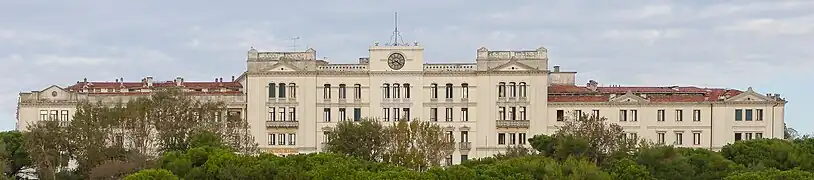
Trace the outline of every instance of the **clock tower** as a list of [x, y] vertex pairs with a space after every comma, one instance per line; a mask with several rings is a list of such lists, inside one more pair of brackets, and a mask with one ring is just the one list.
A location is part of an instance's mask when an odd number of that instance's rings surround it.
[[369, 48], [370, 66], [370, 71], [423, 71], [423, 61], [422, 57], [423, 47], [418, 42], [410, 43], [404, 43], [402, 38], [398, 29], [398, 16], [396, 12], [395, 17], [395, 27], [389, 43], [385, 44], [382, 46], [377, 42]]

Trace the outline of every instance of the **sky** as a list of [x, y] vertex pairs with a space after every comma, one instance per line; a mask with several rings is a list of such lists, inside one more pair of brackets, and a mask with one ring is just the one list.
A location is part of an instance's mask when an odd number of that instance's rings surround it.
[[0, 87], [0, 130], [14, 130], [17, 98], [20, 92], [37, 91], [54, 84], [64, 87], [86, 78], [93, 81], [113, 81], [119, 77], [132, 82], [151, 75], [158, 80], [172, 80], [178, 75], [189, 81], [207, 81], [219, 77], [229, 79], [245, 70], [246, 51], [252, 46], [262, 51], [279, 51], [316, 49], [318, 55], [334, 63], [352, 63], [367, 55], [367, 48], [375, 42], [387, 43], [394, 28], [393, 13], [399, 13], [399, 30], [407, 42], [419, 41], [425, 48], [426, 62], [473, 62], [477, 48], [485, 47], [491, 50], [532, 50], [542, 46], [549, 50], [550, 65], [560, 65], [564, 71], [578, 71], [577, 82], [582, 85], [589, 80], [595, 80], [602, 85], [647, 85], [652, 86], [689, 85], [707, 87], [724, 87], [744, 90], [751, 86], [760, 93], [778, 93], [789, 101], [786, 107], [786, 122], [792, 127], [804, 133], [814, 133], [814, 119], [802, 113], [814, 106], [813, 90], [814, 74], [814, 0], [748, 0], [726, 1], [690, 0], [622, 0], [606, 1], [584, 0], [553, 1], [543, 0], [483, 1], [473, 0], [421, 0], [399, 1], [361, 0], [283, 1], [197, 1], [185, 0], [163, 1], [83, 0], [61, 1], [23, 0], [2, 0], [0, 9], [0, 78], [5, 84]]

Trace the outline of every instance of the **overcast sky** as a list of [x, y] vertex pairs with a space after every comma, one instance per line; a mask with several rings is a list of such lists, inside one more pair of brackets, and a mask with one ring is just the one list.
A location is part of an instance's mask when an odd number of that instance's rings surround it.
[[[1, 0], [0, 9], [0, 79], [6, 84], [0, 87], [0, 129], [14, 129], [16, 103], [19, 92], [40, 90], [54, 83], [64, 87], [86, 77], [90, 80], [111, 81], [120, 77], [135, 82], [148, 75], [160, 80], [170, 80], [179, 75], [188, 80], [212, 80], [217, 77], [229, 79], [245, 70], [246, 51], [252, 46], [260, 50], [282, 50], [315, 48], [320, 56], [337, 63], [350, 63], [367, 54], [367, 47], [376, 41], [387, 42], [393, 30], [393, 12], [399, 11], [400, 30], [406, 41], [420, 41], [425, 47], [425, 59], [429, 62], [473, 62], [477, 48], [483, 46], [491, 50], [531, 50], [544, 45], [549, 51], [551, 65], [561, 65], [563, 70], [578, 71], [578, 85], [593, 79], [604, 85], [687, 85], [744, 89], [751, 86], [760, 93], [778, 93], [787, 98], [786, 120], [792, 126], [804, 132], [814, 132], [814, 118], [803, 113], [814, 107], [813, 89], [814, 75], [814, 0], [749, 0], [727, 1], [692, 0], [617, 0], [611, 1], [579, 0], [557, 1], [535, 0], [490, 1], [438, 0], [387, 1], [375, 0], [275, 1], [239, 1], [143, 0], [139, 1], [101, 0], [44, 1], [38, 0]], [[301, 37], [295, 44], [291, 37]]]

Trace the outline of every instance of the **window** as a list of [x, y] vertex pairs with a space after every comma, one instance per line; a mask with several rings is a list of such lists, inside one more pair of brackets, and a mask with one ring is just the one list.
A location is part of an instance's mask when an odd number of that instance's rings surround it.
[[291, 133], [287, 136], [289, 136], [289, 145], [296, 145], [296, 135], [297, 134]]
[[683, 110], [678, 109], [674, 111], [676, 112], [675, 117], [676, 121], [683, 121]]
[[657, 110], [657, 121], [665, 121], [665, 110]]
[[400, 109], [398, 108], [392, 108], [393, 110], [392, 117], [393, 115], [393, 120], [396, 121], [401, 120], [400, 111]]
[[574, 118], [578, 120], [580, 119], [583, 114], [581, 110], [574, 110]]
[[468, 160], [468, 155], [461, 155], [461, 162], [469, 161]]
[[285, 109], [284, 107], [280, 107], [278, 111], [280, 112], [278, 112], [279, 114], [279, 120], [282, 121], [286, 121], [285, 114]]
[[516, 89], [516, 83], [514, 82], [510, 82], [508, 86], [509, 90], [509, 96], [512, 97], [516, 97], [517, 94]]
[[526, 108], [525, 106], [521, 106], [519, 112], [519, 120], [528, 120], [526, 114]]
[[701, 121], [701, 110], [693, 110], [693, 121]]
[[294, 107], [290, 107], [289, 110], [289, 121], [297, 121], [296, 116], [296, 108]]
[[468, 90], [468, 85], [467, 83], [463, 83], [462, 85], [461, 83], [461, 98], [466, 99], [468, 99], [469, 89]]
[[331, 98], [331, 85], [329, 84], [324, 84], [323, 93], [324, 98], [323, 96], [323, 98], [327, 100]]
[[268, 144], [271, 145], [275, 145], [275, 134], [268, 134]]
[[354, 87], [354, 98], [357, 99], [361, 99], [362, 94], [361, 91], [361, 84], [355, 84]]
[[466, 122], [468, 121], [468, 108], [461, 108], [461, 121]]
[[592, 110], [592, 115], [591, 113], [592, 117], [593, 117], [598, 119], [600, 114], [599, 112], [601, 111], [597, 110]]
[[323, 131], [323, 142], [325, 143], [329, 142], [332, 138], [331, 137], [331, 132], [329, 131]]
[[500, 82], [498, 86], [498, 97], [507, 97], [505, 96], [506, 94], [506, 84], [504, 82]]
[[451, 83], [447, 83], [445, 87], [445, 95], [446, 93], [445, 98], [449, 99], [453, 98], [453, 85]]
[[59, 111], [57, 110], [51, 110], [49, 115], [50, 120], [56, 121], [60, 120], [58, 118]]
[[763, 114], [763, 109], [755, 109], [756, 117], [756, 121], [763, 121], [764, 117], [763, 118], [764, 112]]
[[745, 112], [745, 120], [748, 121], [752, 121], [753, 119], [753, 110], [751, 109], [746, 109]]
[[392, 97], [395, 98], [400, 98], [401, 93], [400, 92], [401, 88], [400, 90], [400, 85], [396, 83], [392, 85]]
[[389, 121], [390, 119], [390, 117], [389, 112], [390, 114], [389, 108], [383, 108], [383, 112], [382, 110], [383, 116], [383, 120], [385, 121]]
[[409, 99], [411, 95], [411, 88], [410, 84], [405, 83], [404, 85], [403, 83], [404, 93], [405, 91], [404, 95], [405, 95], [404, 97]]
[[44, 121], [49, 120], [48, 117], [48, 111], [46, 110], [41, 110], [40, 113], [40, 121]]
[[454, 142], [454, 136], [453, 131], [447, 131], [446, 130], [445, 135], [447, 139], [447, 142]]
[[382, 89], [383, 87], [382, 91], [384, 100], [385, 99], [389, 99], [390, 97], [390, 84], [384, 83]]
[[294, 83], [289, 83], [289, 97], [291, 98], [295, 98], [296, 96], [296, 84]]
[[346, 109], [344, 108], [339, 108], [338, 123], [339, 121], [343, 121], [347, 120], [346, 113]]
[[518, 138], [519, 144], [524, 145], [527, 143], [526, 134], [527, 133], [518, 133]]
[[356, 122], [357, 122], [361, 120], [361, 108], [354, 108], [354, 116], [353, 118], [355, 119], [352, 119]]
[[286, 96], [286, 88], [285, 83], [279, 83], [278, 86], [279, 91], [278, 93], [278, 97], [281, 98], [285, 98]]
[[281, 134], [283, 133], [279, 134], [278, 135], [278, 145], [285, 145], [286, 143], [286, 134]]
[[556, 121], [564, 121], [564, 110], [557, 110], [556, 113]]
[[411, 119], [410, 112], [410, 108], [402, 108], [403, 114], [402, 116], [404, 116], [402, 117], [408, 121], [412, 120]]
[[450, 122], [453, 120], [453, 108], [446, 108], [445, 111], [445, 121]]
[[460, 132], [461, 136], [460, 142], [469, 142], [468, 139], [468, 131], [462, 131]]
[[701, 133], [699, 132], [693, 132], [693, 145], [700, 145], [701, 141]]
[[675, 132], [675, 143], [673, 144], [679, 145], [683, 145], [683, 133], [681, 132]]
[[438, 85], [434, 83], [432, 83], [431, 86], [431, 98], [433, 99], [437, 99], [438, 97], [438, 87], [437, 87]]
[[526, 97], [526, 88], [527, 86], [525, 82], [521, 82], [520, 81], [518, 90], [519, 94], [519, 97], [523, 98]]
[[660, 144], [664, 144], [665, 142], [665, 133], [663, 132], [658, 132], [657, 135], [657, 142]]
[[630, 121], [634, 122], [638, 121], [638, 111], [636, 110], [630, 110], [630, 113], [631, 117]]
[[743, 140], [742, 137], [742, 133], [735, 133], [734, 135], [735, 141], [738, 141]]
[[509, 133], [510, 146], [511, 145], [515, 145], [516, 143], [517, 138], [515, 133]]
[[745, 135], [745, 140], [752, 140], [753, 139], [752, 134], [753, 133], [744, 133]]
[[501, 120], [506, 120], [505, 107], [499, 107], [498, 119]]
[[619, 113], [619, 121], [627, 121], [627, 110], [620, 110]]
[[763, 137], [763, 133], [755, 133], [755, 138], [760, 139], [764, 138]]
[[430, 122], [431, 121], [437, 121], [437, 117], [438, 113], [437, 110], [439, 109], [435, 108], [430, 108], [429, 115]]
[[344, 84], [340, 84], [339, 87], [339, 99], [346, 99], [346, 85]]
[[331, 112], [330, 108], [324, 108], [323, 113], [324, 122], [331, 122]]
[[743, 120], [742, 113], [743, 110], [741, 109], [736, 109], [735, 112], [735, 121], [741, 121]]
[[270, 109], [269, 107], [269, 121], [275, 121], [277, 120], [276, 115], [276, 111], [275, 113], [276, 108], [275, 107], [271, 107]]
[[634, 132], [633, 133], [629, 133], [629, 139], [636, 141], [638, 140], [638, 134]]
[[505, 135], [506, 137], [505, 133], [498, 133], [498, 145], [504, 145], [506, 143], [505, 140]]
[[451, 166], [453, 163], [452, 155], [447, 155], [449, 156], [445, 157], [445, 165], [447, 166]]
[[68, 110], [63, 110], [62, 109], [61, 114], [60, 120], [65, 121], [69, 121], [69, 115]]
[[516, 107], [509, 107], [509, 119], [512, 120], [517, 120], [516, 117]]
[[276, 88], [276, 84], [274, 83], [269, 83], [268, 86], [268, 97], [271, 98], [277, 97], [275, 96]]

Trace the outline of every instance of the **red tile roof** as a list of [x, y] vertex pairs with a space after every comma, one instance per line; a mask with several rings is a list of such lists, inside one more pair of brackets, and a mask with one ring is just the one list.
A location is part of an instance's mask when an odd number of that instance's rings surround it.
[[606, 87], [597, 87], [596, 92], [584, 86], [564, 85], [553, 85], [548, 87], [548, 102], [606, 102], [610, 100], [611, 93], [620, 96], [630, 92], [638, 95], [643, 94], [651, 102], [694, 102], [719, 101], [720, 96], [732, 97], [742, 93], [742, 91], [730, 89], [712, 88], [703, 88], [688, 86], [658, 87], [626, 87], [622, 86]]

